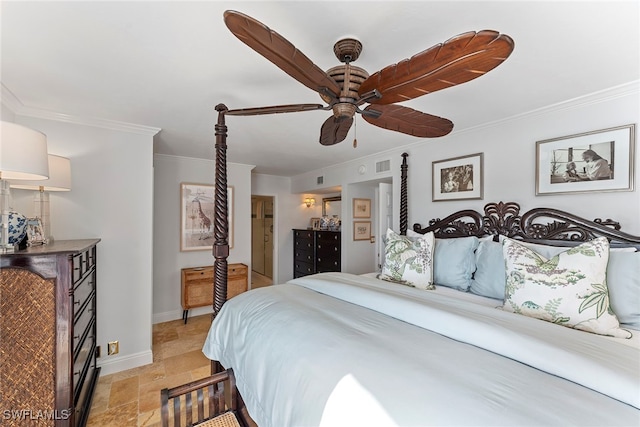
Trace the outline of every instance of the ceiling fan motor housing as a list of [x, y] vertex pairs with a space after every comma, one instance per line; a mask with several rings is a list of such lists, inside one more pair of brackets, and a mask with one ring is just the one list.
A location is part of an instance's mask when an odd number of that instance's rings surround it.
[[[343, 88], [340, 93], [339, 102], [333, 105], [334, 116], [337, 118], [346, 116], [351, 117], [355, 114], [356, 108], [356, 104], [359, 99], [358, 91], [361, 85], [369, 76], [368, 72], [361, 68], [348, 64], [332, 67], [326, 73], [334, 79], [339, 86]], [[326, 95], [320, 94], [321, 98], [328, 104], [332, 104], [332, 99]]]

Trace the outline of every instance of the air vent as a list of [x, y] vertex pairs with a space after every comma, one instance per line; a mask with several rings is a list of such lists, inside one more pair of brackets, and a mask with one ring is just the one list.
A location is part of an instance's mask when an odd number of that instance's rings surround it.
[[323, 176], [319, 176], [318, 178], [317, 176], [317, 183], [318, 185], [323, 184]]
[[390, 170], [390, 160], [386, 160], [384, 161], [376, 162], [376, 173], [378, 173], [385, 172]]

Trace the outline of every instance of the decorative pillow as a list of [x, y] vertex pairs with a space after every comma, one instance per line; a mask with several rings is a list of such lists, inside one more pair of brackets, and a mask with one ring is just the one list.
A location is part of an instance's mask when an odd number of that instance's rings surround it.
[[[463, 291], [467, 291], [471, 284], [472, 276], [476, 268], [474, 252], [478, 246], [479, 242], [478, 238], [474, 236], [455, 238], [447, 239], [435, 238], [434, 267], [434, 284], [452, 288]], [[414, 238], [422, 235], [408, 229], [407, 234], [409, 238]]]
[[622, 326], [640, 330], [640, 252], [618, 252], [611, 248], [607, 273], [607, 283], [609, 290], [610, 304]]
[[609, 257], [609, 242], [604, 236], [564, 251], [549, 260], [518, 242], [508, 238], [504, 239], [503, 245], [506, 273], [505, 299], [503, 309], [565, 326], [598, 334], [630, 339], [630, 332], [620, 328], [618, 319], [611, 309], [609, 303], [609, 296], [606, 280], [606, 270]]
[[409, 285], [418, 288], [429, 290], [435, 289], [433, 282], [433, 268], [434, 242], [434, 236], [432, 232], [422, 235], [418, 238], [410, 238], [398, 234], [389, 228], [386, 234], [385, 255], [385, 259], [381, 274], [377, 277], [381, 279]]
[[476, 270], [473, 276], [469, 290], [470, 292], [481, 296], [503, 300], [505, 292], [505, 285], [506, 279], [502, 243], [485, 240], [481, 239], [475, 253]]

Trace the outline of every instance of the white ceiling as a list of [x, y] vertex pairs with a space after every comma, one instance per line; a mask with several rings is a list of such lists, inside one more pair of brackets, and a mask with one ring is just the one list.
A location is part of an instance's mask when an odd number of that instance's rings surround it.
[[[302, 2], [186, 1], [73, 1], [65, 2], [1, 1], [1, 79], [4, 93], [12, 93], [20, 110], [57, 112], [79, 120], [105, 120], [161, 128], [155, 139], [155, 153], [212, 159], [217, 104], [224, 103], [229, 109], [299, 103], [323, 103], [318, 95], [290, 77], [233, 36], [223, 23], [223, 12], [229, 8], [248, 14], [284, 36], [323, 70], [340, 64], [333, 54], [333, 44], [347, 34], [359, 38], [365, 47], [356, 64], [371, 73], [466, 31], [492, 29], [512, 36], [516, 49], [505, 63], [479, 79], [406, 102], [402, 105], [453, 120], [455, 132], [528, 112], [553, 104], [637, 80], [640, 75], [639, 1], [413, 1]], [[345, 141], [329, 148], [318, 144], [319, 129], [330, 113], [323, 110], [254, 117], [229, 117], [228, 161], [257, 165], [256, 172], [289, 176], [412, 143], [420, 139], [374, 127], [358, 117]], [[446, 137], [430, 140], [431, 145], [448, 143]], [[351, 147], [357, 130], [358, 148]]]

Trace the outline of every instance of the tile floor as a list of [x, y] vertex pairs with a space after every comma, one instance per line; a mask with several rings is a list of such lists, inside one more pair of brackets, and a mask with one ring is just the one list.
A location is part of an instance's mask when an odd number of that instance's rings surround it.
[[210, 375], [211, 366], [210, 361], [203, 355], [201, 350], [211, 323], [211, 314], [190, 317], [186, 326], [182, 320], [177, 320], [153, 325], [153, 363], [148, 365], [100, 377], [95, 392], [87, 425], [89, 427], [157, 427], [161, 426], [160, 413], [160, 392], [162, 388], [175, 386]]
[[[208, 376], [211, 371], [211, 361], [204, 356], [201, 350], [211, 323], [211, 314], [190, 317], [186, 325], [181, 319], [153, 325], [153, 363], [148, 365], [104, 376], [100, 376], [93, 399], [87, 427], [160, 427], [160, 389], [172, 387]], [[272, 280], [252, 271], [252, 288], [272, 285]]]

